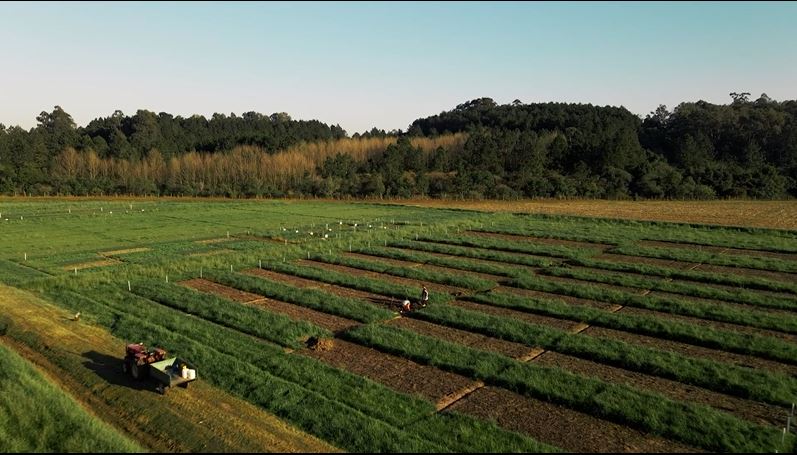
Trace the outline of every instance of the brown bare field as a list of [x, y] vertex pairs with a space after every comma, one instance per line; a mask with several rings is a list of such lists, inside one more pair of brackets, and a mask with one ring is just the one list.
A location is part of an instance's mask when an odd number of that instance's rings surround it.
[[611, 383], [623, 383], [642, 390], [648, 390], [658, 393], [675, 400], [701, 403], [736, 415], [740, 417], [760, 424], [777, 426], [783, 423], [783, 409], [773, 405], [769, 405], [710, 391], [705, 389], [671, 380], [634, 372], [550, 351], [547, 351], [535, 359], [535, 363], [546, 366], [557, 367], [586, 376], [592, 376]]
[[67, 265], [62, 267], [62, 269], [67, 271], [71, 271], [75, 269], [80, 270], [91, 268], [109, 266], [121, 263], [120, 261], [113, 259], [110, 258], [94, 261]]
[[617, 201], [595, 200], [529, 200], [507, 201], [466, 201], [452, 200], [411, 199], [383, 201], [389, 203], [422, 207], [467, 209], [480, 211], [562, 215], [654, 221], [660, 221], [717, 225], [754, 227], [780, 229], [797, 229], [797, 201], [760, 201], [738, 200], [702, 201]]
[[[339, 451], [334, 447], [295, 428], [254, 406], [219, 390], [202, 381], [195, 382], [191, 388], [163, 396], [124, 375], [120, 367], [126, 341], [117, 339], [101, 328], [86, 323], [73, 321], [70, 314], [24, 291], [0, 285], [0, 309], [12, 322], [17, 330], [35, 333], [47, 350], [44, 355], [8, 337], [3, 338], [4, 342], [38, 367], [58, 386], [70, 394], [94, 415], [122, 431], [146, 447], [157, 452], [318, 452]], [[70, 359], [71, 369], [65, 369], [48, 360], [52, 357]], [[185, 438], [186, 429], [190, 429], [191, 438]]]
[[134, 253], [148, 251], [151, 249], [147, 247], [139, 247], [137, 248], [133, 248], [116, 250], [99, 252], [98, 254], [102, 256], [106, 256], [119, 255]]
[[472, 415], [482, 419], [493, 420], [503, 427], [530, 435], [536, 439], [562, 448], [569, 452], [600, 452], [607, 453], [630, 452], [694, 452], [694, 449], [675, 442], [648, 435], [636, 430], [546, 402], [527, 397], [502, 389], [488, 386], [479, 389], [458, 401], [448, 409]]

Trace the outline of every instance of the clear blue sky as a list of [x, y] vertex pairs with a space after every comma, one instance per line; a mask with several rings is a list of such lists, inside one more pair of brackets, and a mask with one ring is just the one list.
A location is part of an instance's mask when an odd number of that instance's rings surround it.
[[671, 109], [680, 102], [700, 100], [726, 105], [730, 92], [750, 92], [755, 100], [763, 91], [776, 100], [797, 99], [797, 3], [558, 3], [391, 3], [0, 3], [0, 124], [33, 127], [38, 114], [59, 104], [81, 125], [119, 109], [130, 115], [139, 109], [183, 115], [255, 111], [267, 114], [287, 111], [294, 119], [312, 119], [339, 124], [351, 134], [375, 127], [404, 130], [414, 119], [439, 113], [473, 98], [490, 97], [502, 104], [518, 99], [525, 103], [556, 101], [622, 106], [643, 117], [662, 103]]

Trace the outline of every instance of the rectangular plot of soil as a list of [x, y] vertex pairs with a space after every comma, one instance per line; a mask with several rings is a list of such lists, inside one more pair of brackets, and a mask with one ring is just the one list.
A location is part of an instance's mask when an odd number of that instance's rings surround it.
[[762, 425], [782, 425], [785, 410], [776, 406], [756, 402], [722, 394], [698, 387], [670, 380], [622, 369], [554, 352], [549, 350], [532, 361], [545, 366], [554, 366], [581, 375], [595, 377], [610, 383], [625, 384], [633, 388], [655, 392], [674, 400], [704, 404], [713, 408], [730, 413], [747, 420]]
[[213, 294], [239, 302], [251, 302], [263, 298], [262, 296], [244, 291], [200, 278], [178, 282], [178, 284], [204, 292]]
[[781, 272], [764, 270], [747, 268], [735, 267], [703, 264], [700, 264], [693, 269], [697, 271], [724, 274], [751, 276], [792, 284], [797, 282], [797, 274], [785, 272]]
[[260, 277], [299, 288], [312, 289], [316, 289], [342, 297], [362, 299], [393, 311], [399, 311], [401, 303], [396, 299], [376, 294], [321, 282], [263, 269], [250, 269], [243, 272], [243, 273], [251, 276]]
[[467, 387], [475, 381], [468, 378], [440, 370], [433, 367], [418, 364], [406, 359], [381, 352], [339, 339], [335, 339], [332, 347], [329, 351], [304, 349], [296, 352], [317, 359], [335, 367], [366, 377], [403, 393], [419, 395], [435, 403], [447, 396]]
[[484, 313], [499, 317], [504, 317], [542, 326], [555, 328], [569, 331], [579, 324], [572, 321], [534, 314], [527, 312], [473, 302], [457, 300], [451, 303], [451, 305], [465, 309]]
[[472, 236], [492, 238], [515, 241], [523, 241], [540, 244], [558, 246], [564, 246], [572, 248], [585, 249], [592, 249], [602, 251], [614, 247], [607, 244], [576, 241], [539, 237], [517, 234], [505, 234], [474, 231], [466, 231], [467, 234]]
[[542, 442], [554, 445], [570, 452], [695, 452], [695, 449], [679, 443], [654, 436], [573, 410], [494, 387], [482, 387], [454, 404], [449, 410], [469, 414], [482, 419], [495, 421], [501, 426], [510, 430], [527, 434]]
[[466, 346], [479, 350], [494, 352], [513, 358], [523, 357], [531, 351], [530, 347], [517, 343], [497, 339], [474, 333], [442, 326], [424, 321], [407, 317], [401, 317], [387, 322], [387, 324], [412, 331], [424, 335]]
[[249, 305], [262, 307], [270, 311], [288, 316], [292, 319], [309, 322], [333, 332], [344, 331], [359, 325], [359, 323], [342, 317], [328, 314], [298, 305], [271, 299], [255, 294], [249, 293], [206, 280], [196, 286], [195, 280], [190, 280], [194, 283], [182, 282], [180, 284], [208, 293], [233, 300], [231, 296], [236, 291], [244, 294], [240, 298], [256, 297], [252, 300], [235, 300]]
[[[421, 287], [426, 285], [430, 292], [441, 292], [452, 295], [461, 295], [471, 293], [472, 291], [461, 288], [424, 281], [394, 276], [392, 275], [345, 266], [309, 260], [299, 260], [296, 264], [335, 271], [354, 276], [361, 276], [370, 278], [377, 280], [386, 281], [410, 287], [416, 287], [418, 290], [418, 295], [420, 295]], [[407, 296], [414, 299], [417, 296]]]
[[560, 300], [569, 304], [585, 306], [596, 308], [609, 311], [616, 311], [619, 305], [611, 303], [579, 298], [566, 295], [518, 288], [505, 286], [502, 286], [497, 289], [498, 291], [521, 296], [526, 296], [535, 298]]
[[772, 258], [797, 261], [797, 254], [789, 253], [780, 253], [762, 250], [737, 248], [730, 248], [715, 246], [695, 244], [661, 241], [644, 240], [637, 243], [641, 246], [650, 247], [677, 248], [704, 252], [743, 256], [760, 257]]
[[395, 259], [356, 253], [344, 253], [344, 255], [349, 257], [371, 261], [378, 261], [401, 267], [420, 269], [426, 271], [449, 274], [474, 277], [495, 282], [500, 282], [508, 280], [509, 278], [502, 276], [483, 273], [460, 269], [420, 263]]
[[668, 319], [695, 325], [716, 329], [770, 337], [793, 343], [797, 343], [797, 335], [784, 333], [778, 331], [762, 329], [735, 324], [715, 321], [651, 310], [640, 308], [625, 306], [618, 313]]
[[692, 262], [683, 262], [674, 260], [653, 258], [638, 256], [609, 253], [605, 253], [594, 257], [597, 260], [605, 260], [609, 261], [634, 264], [634, 263], [651, 265], [661, 267], [678, 269], [683, 270], [692, 270], [699, 264]]
[[754, 369], [763, 369], [791, 374], [797, 374], [797, 366], [785, 364], [748, 355], [739, 354], [692, 345], [684, 343], [641, 335], [595, 326], [591, 326], [581, 333], [595, 337], [601, 337], [626, 342], [630, 344], [660, 350], [673, 352], [687, 357], [702, 358]]
[[72, 271], [76, 269], [81, 270], [91, 268], [111, 266], [122, 263], [118, 260], [107, 258], [109, 259], [105, 259], [94, 261], [67, 265], [62, 267], [63, 270]]
[[123, 249], [117, 250], [100, 252], [99, 254], [103, 256], [108, 256], [128, 254], [141, 252], [150, 251], [151, 249], [147, 247], [141, 247], [137, 248]]

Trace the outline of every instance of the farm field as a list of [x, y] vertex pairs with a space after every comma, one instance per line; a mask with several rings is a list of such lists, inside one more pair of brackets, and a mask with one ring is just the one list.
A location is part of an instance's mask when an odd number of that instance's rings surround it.
[[[680, 215], [690, 224], [603, 218], [500, 212], [377, 204], [312, 201], [50, 200], [11, 200], [0, 203], [0, 341], [34, 364], [96, 416], [149, 450], [227, 451], [584, 452], [779, 452], [795, 450], [791, 422], [797, 391], [797, 234], [786, 215], [782, 222], [768, 204], [744, 206], [756, 219], [769, 212], [768, 230], [739, 218], [712, 218], [710, 213]], [[160, 346], [195, 363], [200, 379], [190, 388], [157, 395], [152, 384], [135, 382], [120, 372], [125, 342]], [[423, 284], [430, 290], [429, 306], [400, 314], [403, 299], [417, 300]], [[633, 216], [618, 204], [618, 217]]]

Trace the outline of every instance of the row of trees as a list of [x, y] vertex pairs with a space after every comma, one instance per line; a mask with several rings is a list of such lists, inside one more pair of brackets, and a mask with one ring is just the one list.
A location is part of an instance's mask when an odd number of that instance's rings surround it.
[[734, 197], [779, 198], [797, 195], [797, 101], [776, 102], [765, 95], [751, 102], [748, 93], [732, 93], [733, 102], [725, 106], [701, 102], [680, 104], [671, 113], [664, 105], [642, 120], [623, 108], [557, 103], [497, 105], [491, 98], [472, 100], [449, 111], [413, 122], [407, 132], [374, 130], [348, 138], [344, 129], [314, 121], [294, 121], [285, 112], [266, 116], [254, 113], [182, 118], [140, 110], [131, 117], [118, 112], [79, 128], [60, 106], [37, 117], [38, 125], [30, 130], [0, 125], [0, 193], [53, 194], [163, 194], [249, 196], [310, 195], [340, 197], [417, 196], [491, 198], [539, 197], [658, 198], [697, 198]]

